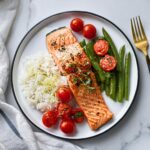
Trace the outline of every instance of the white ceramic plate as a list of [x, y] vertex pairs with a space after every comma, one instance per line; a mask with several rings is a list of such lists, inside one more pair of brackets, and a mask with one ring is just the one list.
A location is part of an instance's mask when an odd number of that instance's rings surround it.
[[[122, 119], [127, 112], [131, 105], [134, 99], [137, 90], [139, 77], [138, 74], [138, 66], [136, 57], [132, 46], [130, 42], [123, 32], [118, 28], [115, 24], [101, 16], [96, 15], [88, 12], [74, 11], [69, 12], [65, 12], [54, 15], [47, 18], [40, 22], [31, 29], [25, 36], [18, 47], [18, 48], [14, 57], [12, 69], [12, 82], [13, 92], [16, 100], [20, 108], [25, 116], [36, 126], [43, 131], [49, 134], [59, 137], [69, 139], [83, 139], [95, 136], [103, 133], [110, 129]], [[47, 33], [57, 28], [65, 26], [69, 26], [70, 22], [74, 17], [79, 17], [83, 19], [85, 23], [91, 23], [95, 25], [97, 29], [99, 35], [102, 35], [101, 30], [103, 26], [110, 34], [114, 40], [115, 43], [118, 48], [125, 44], [126, 48], [126, 52], [130, 51], [132, 59], [131, 68], [130, 92], [129, 100], [121, 104], [115, 102], [109, 98], [103, 93], [104, 98], [107, 104], [110, 109], [114, 114], [113, 119], [98, 130], [94, 131], [91, 130], [86, 122], [80, 125], [77, 125], [77, 132], [73, 135], [68, 136], [62, 133], [59, 129], [55, 129], [51, 128], [49, 129], [44, 126], [41, 121], [42, 114], [38, 111], [32, 108], [27, 102], [22, 93], [20, 89], [20, 85], [18, 81], [20, 75], [23, 68], [22, 65], [23, 61], [26, 57], [34, 55], [40, 52], [47, 52], [46, 44], [45, 39]], [[79, 40], [83, 38], [83, 37], [76, 34]]]

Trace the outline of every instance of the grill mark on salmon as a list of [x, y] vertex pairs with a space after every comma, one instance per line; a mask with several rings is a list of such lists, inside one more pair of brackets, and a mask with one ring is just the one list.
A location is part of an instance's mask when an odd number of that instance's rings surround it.
[[91, 129], [95, 130], [97, 129], [106, 123], [111, 119], [113, 115], [111, 111], [108, 108], [103, 98], [101, 93], [100, 88], [97, 84], [95, 76], [93, 72], [90, 72], [90, 76], [92, 80], [92, 86], [96, 88], [95, 89], [93, 92], [90, 92], [84, 85], [76, 86], [72, 81], [72, 79], [76, 76], [73, 74], [71, 74], [67, 76], [70, 89], [71, 89], [76, 100], [76, 101], [81, 108], [83, 110], [88, 122]]
[[92, 87], [96, 88], [93, 92], [89, 92], [89, 91], [86, 86], [82, 84], [78, 86], [71, 80], [75, 77], [76, 77], [77, 73], [70, 73], [72, 74], [66, 73], [66, 72], [63, 66], [69, 63], [73, 63], [76, 64], [76, 67], [81, 69], [81, 70], [85, 69], [84, 63], [89, 63], [90, 65], [90, 61], [89, 59], [85, 54], [79, 43], [77, 41], [76, 37], [74, 36], [69, 28], [63, 28], [54, 31], [46, 36], [47, 47], [49, 51], [52, 55], [55, 62], [59, 68], [60, 72], [64, 75], [67, 75], [68, 83], [76, 100], [76, 101], [81, 108], [84, 112], [87, 119], [88, 123], [91, 128], [91, 129], [95, 130], [97, 129], [106, 123], [111, 119], [113, 115], [111, 111], [110, 111], [105, 103], [101, 93], [100, 88], [97, 83], [95, 77], [94, 73], [90, 70], [90, 67], [86, 68], [87, 70], [85, 71], [90, 71], [90, 76], [90, 77], [92, 81]]

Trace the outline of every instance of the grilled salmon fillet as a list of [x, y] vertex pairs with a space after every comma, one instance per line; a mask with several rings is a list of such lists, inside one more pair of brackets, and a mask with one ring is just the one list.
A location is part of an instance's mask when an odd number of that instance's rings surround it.
[[83, 110], [88, 122], [90, 127], [94, 130], [98, 129], [98, 128], [106, 123], [111, 119], [113, 115], [111, 111], [110, 111], [105, 103], [101, 93], [100, 88], [97, 84], [95, 76], [93, 72], [90, 72], [90, 76], [92, 80], [92, 87], [96, 88], [92, 90], [92, 91], [88, 89], [87, 88], [85, 85], [82, 85], [78, 86], [74, 84], [73, 80], [76, 76], [75, 74], [71, 74], [67, 76], [69, 85], [71, 90], [72, 90], [74, 96], [76, 100], [76, 101], [81, 108]]
[[[95, 77], [94, 73], [91, 70], [91, 64], [89, 59], [84, 52], [82, 48], [75, 37], [72, 32], [69, 28], [64, 27], [64, 28], [59, 29], [47, 34], [46, 39], [47, 48], [52, 55], [55, 62], [59, 68], [59, 69], [62, 74], [67, 76], [68, 82], [69, 85], [76, 100], [76, 101], [83, 111], [84, 112], [88, 122], [89, 126], [94, 130], [98, 129], [101, 126], [107, 122], [111, 119], [113, 115], [105, 103], [101, 93], [100, 88], [97, 83]], [[75, 69], [78, 68], [77, 70], [73, 70], [73, 72], [68, 72], [67, 70], [69, 69], [65, 69], [70, 65], [71, 65], [75, 67]], [[83, 80], [86, 80], [86, 85], [84, 82], [80, 82]], [[79, 76], [82, 76], [80, 81], [78, 79]]]

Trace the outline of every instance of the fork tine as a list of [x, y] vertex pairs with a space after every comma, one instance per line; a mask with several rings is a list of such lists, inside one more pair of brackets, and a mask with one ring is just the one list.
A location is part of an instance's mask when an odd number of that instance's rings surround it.
[[133, 23], [135, 30], [137, 42], [139, 40], [139, 36], [136, 23], [134, 17], [133, 19]]
[[133, 28], [133, 23], [132, 19], [130, 19], [131, 23], [131, 27], [133, 38], [134, 42], [136, 42], [136, 37], [134, 27]]
[[138, 16], [139, 20], [142, 33], [142, 36], [145, 38], [143, 39], [147, 39], [143, 26], [141, 21], [140, 16]]
[[141, 39], [142, 41], [142, 35], [141, 30], [139, 24], [138, 18], [136, 16], [136, 22], [138, 30], [140, 40]]

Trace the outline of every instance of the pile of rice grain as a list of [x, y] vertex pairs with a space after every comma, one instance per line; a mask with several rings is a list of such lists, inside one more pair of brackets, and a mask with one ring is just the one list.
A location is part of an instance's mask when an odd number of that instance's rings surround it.
[[58, 102], [57, 98], [55, 97], [55, 93], [59, 85], [65, 82], [66, 80], [60, 74], [58, 68], [55, 64], [51, 56], [52, 55], [46, 54], [44, 55], [38, 55], [34, 57], [26, 59], [23, 66], [23, 75], [20, 80], [21, 86], [21, 88], [25, 97], [29, 103], [37, 109], [43, 112], [56, 106]]

